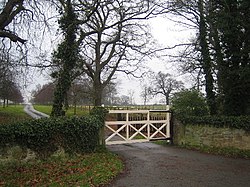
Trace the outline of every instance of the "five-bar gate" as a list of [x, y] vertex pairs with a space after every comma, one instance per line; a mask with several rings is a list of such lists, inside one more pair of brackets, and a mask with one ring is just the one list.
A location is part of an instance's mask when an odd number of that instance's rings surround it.
[[119, 144], [124, 143], [143, 142], [153, 140], [166, 139], [170, 139], [170, 114], [169, 110], [110, 110], [105, 122], [105, 140], [106, 144]]

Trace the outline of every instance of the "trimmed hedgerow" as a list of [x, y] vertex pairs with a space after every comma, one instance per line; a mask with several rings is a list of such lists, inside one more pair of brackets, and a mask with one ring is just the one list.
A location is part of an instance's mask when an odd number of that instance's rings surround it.
[[11, 146], [19, 146], [26, 151], [27, 148], [33, 151], [40, 157], [47, 157], [53, 153], [60, 148], [64, 149], [65, 152], [70, 154], [79, 153], [89, 152], [93, 152], [98, 145], [99, 141], [99, 129], [103, 126], [103, 122], [98, 116], [91, 116], [78, 117], [48, 118], [12, 123], [14, 124], [2, 125], [0, 127], [0, 145], [1, 149]]
[[242, 129], [248, 131], [250, 131], [250, 116], [205, 116], [201, 117], [197, 116], [184, 116], [186, 117], [181, 117], [180, 120], [183, 124], [203, 125], [208, 125], [216, 127], [227, 127], [231, 128]]

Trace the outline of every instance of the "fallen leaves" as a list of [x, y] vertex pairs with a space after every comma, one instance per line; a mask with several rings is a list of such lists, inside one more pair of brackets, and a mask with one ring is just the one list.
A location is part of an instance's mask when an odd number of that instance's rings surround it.
[[74, 156], [63, 159], [52, 158], [45, 161], [35, 161], [31, 163], [24, 163], [16, 164], [15, 166], [11, 165], [0, 165], [0, 186], [48, 186], [52, 185], [61, 186], [80, 186], [84, 185], [91, 186], [97, 186], [102, 185], [106, 183], [116, 175], [123, 169], [123, 165], [121, 160], [117, 156], [110, 153], [94, 153], [90, 154]]

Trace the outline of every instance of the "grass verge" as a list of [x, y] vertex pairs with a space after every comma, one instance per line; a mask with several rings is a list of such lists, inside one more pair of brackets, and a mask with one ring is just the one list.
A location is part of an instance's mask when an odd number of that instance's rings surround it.
[[11, 123], [11, 122], [23, 120], [30, 119], [31, 117], [27, 115], [24, 111], [24, 106], [22, 105], [8, 105], [10, 106], [3, 108], [4, 107], [0, 107], [0, 124], [3, 123]]
[[239, 158], [250, 159], [250, 150], [244, 150], [232, 147], [218, 147], [204, 146], [206, 145], [201, 146], [183, 145], [182, 146], [178, 146], [180, 147], [192, 150], [196, 150], [201, 152], [206, 153], [218, 155], [220, 155], [233, 158]]
[[100, 186], [106, 184], [119, 173], [123, 170], [123, 164], [119, 157], [109, 152], [105, 151], [106, 152], [88, 154], [84, 155], [71, 156], [67, 155], [63, 155], [51, 157], [45, 161], [35, 160], [28, 162], [24, 163], [20, 162], [16, 162], [0, 163], [0, 186], [82, 186], [86, 187], [95, 186]]
[[[180, 145], [176, 147], [178, 147], [201, 152], [206, 153], [218, 155], [234, 158], [239, 158], [250, 159], [250, 150], [244, 150], [231, 147], [214, 147], [208, 146], [202, 145], [204, 146], [185, 145]], [[168, 146], [171, 144], [165, 140], [161, 140], [159, 141], [154, 141], [152, 142], [159, 145]]]
[[154, 141], [151, 141], [154, 143], [158, 145], [163, 145], [164, 146], [171, 145], [169, 144], [171, 143], [166, 140], [158, 140]]

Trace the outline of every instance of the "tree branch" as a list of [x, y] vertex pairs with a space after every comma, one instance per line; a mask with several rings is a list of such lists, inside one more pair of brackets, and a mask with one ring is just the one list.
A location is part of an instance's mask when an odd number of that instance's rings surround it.
[[3, 30], [2, 32], [0, 29], [0, 37], [4, 37], [2, 38], [6, 37], [10, 39], [11, 41], [15, 42], [19, 42], [23, 44], [28, 40], [25, 40], [14, 34]]

